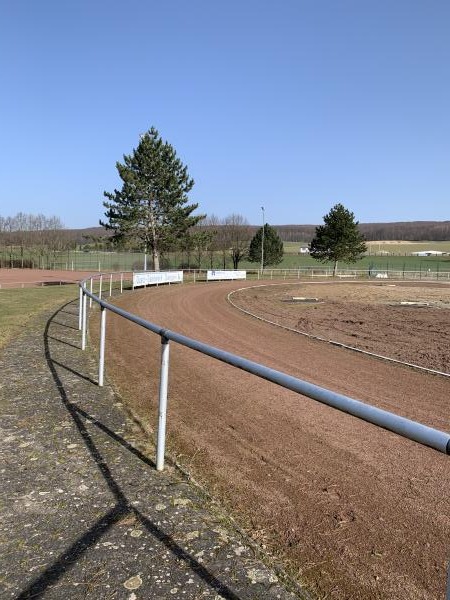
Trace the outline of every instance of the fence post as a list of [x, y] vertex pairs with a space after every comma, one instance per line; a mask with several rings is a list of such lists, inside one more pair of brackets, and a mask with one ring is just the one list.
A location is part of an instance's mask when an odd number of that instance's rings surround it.
[[447, 583], [446, 596], [446, 600], [450, 600], [450, 562], [448, 563], [447, 572]]
[[120, 279], [120, 292], [122, 295], [123, 291], [123, 272], [121, 272]]
[[102, 287], [103, 275], [100, 275], [99, 282], [99, 299], [103, 298], [102, 297]]
[[167, 399], [168, 385], [169, 361], [169, 340], [162, 335], [161, 340], [162, 347], [161, 350], [161, 362], [160, 377], [159, 400], [158, 422], [157, 443], [157, 449], [156, 468], [159, 472], [164, 469], [165, 444], [166, 430]]
[[86, 333], [87, 311], [87, 295], [86, 295], [83, 290], [83, 306], [82, 333], [82, 350], [85, 350], [86, 346]]
[[[90, 281], [90, 289], [91, 295], [93, 292], [93, 279], [91, 276]], [[92, 299], [90, 296], [89, 302], [89, 306], [91, 309], [92, 305]]]
[[112, 295], [112, 280], [113, 276], [111, 272], [110, 276], [110, 280], [109, 293], [109, 297], [113, 296]]
[[83, 308], [83, 292], [81, 286], [79, 288], [79, 330], [83, 329], [82, 328]]
[[104, 370], [105, 348], [105, 344], [106, 322], [106, 311], [105, 307], [101, 306], [100, 332], [100, 337], [99, 360], [98, 385], [101, 387], [103, 386], [104, 378]]

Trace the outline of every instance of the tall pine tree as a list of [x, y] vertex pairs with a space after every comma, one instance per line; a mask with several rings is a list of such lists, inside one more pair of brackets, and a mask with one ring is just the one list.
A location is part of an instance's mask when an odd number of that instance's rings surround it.
[[192, 216], [199, 204], [188, 204], [188, 195], [194, 184], [194, 180], [190, 178], [187, 169], [177, 156], [173, 147], [167, 142], [162, 140], [157, 130], [152, 127], [149, 131], [142, 135], [138, 147], [129, 155], [124, 155], [124, 162], [115, 164], [123, 184], [122, 188], [111, 193], [103, 192], [109, 201], [104, 201], [106, 221], [99, 223], [106, 228], [115, 232], [113, 237], [116, 241], [131, 240], [140, 242], [142, 249], [152, 253], [154, 269], [158, 271], [160, 267], [160, 254], [202, 219], [204, 215]]
[[249, 259], [251, 262], [260, 263], [263, 255], [263, 266], [279, 264], [282, 260], [284, 251], [282, 241], [275, 229], [266, 223], [264, 226], [264, 242], [263, 239], [263, 229], [261, 226], [250, 242], [249, 253]]
[[354, 214], [348, 210], [341, 204], [336, 204], [324, 218], [324, 225], [318, 226], [313, 239], [310, 244], [310, 255], [314, 258], [322, 262], [327, 262], [331, 261], [334, 263], [333, 274], [335, 277], [337, 270], [338, 260], [353, 263], [360, 259], [367, 248], [365, 243], [364, 236], [358, 231], [358, 222], [354, 220]]

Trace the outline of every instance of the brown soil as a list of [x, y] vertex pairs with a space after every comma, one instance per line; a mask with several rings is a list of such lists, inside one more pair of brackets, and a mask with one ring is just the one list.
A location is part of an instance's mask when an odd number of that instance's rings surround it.
[[[312, 335], [339, 342], [356, 348], [450, 374], [450, 284], [444, 284], [357, 284], [353, 283], [331, 284], [303, 284], [264, 286], [234, 293], [231, 299], [234, 304], [269, 321]], [[317, 299], [317, 302], [295, 301], [293, 297]], [[400, 304], [416, 302], [419, 304]]]
[[0, 269], [0, 284], [1, 288], [7, 288], [26, 287], [44, 285], [57, 285], [65, 283], [74, 283], [88, 276], [92, 272], [57, 270], [23, 269], [13, 268], [15, 269]]
[[[450, 480], [449, 457], [172, 343], [168, 419], [169, 448], [239, 519], [253, 537], [283, 559], [291, 570], [325, 597], [336, 599], [434, 599], [443, 597], [450, 546]], [[135, 292], [118, 299], [120, 305], [156, 323], [288, 373], [443, 430], [449, 430], [450, 380], [356, 353], [277, 328], [239, 312], [227, 302], [227, 294], [243, 284], [223, 283], [163, 287]], [[107, 332], [108, 345], [107, 368], [144, 422], [155, 424], [160, 338], [109, 313]], [[359, 294], [367, 294], [367, 312], [379, 305], [383, 318], [373, 319], [381, 346], [374, 344], [373, 349], [383, 353], [387, 348], [400, 347], [401, 330], [397, 330], [398, 313], [377, 300], [377, 289], [361, 288]], [[297, 295], [288, 287], [271, 290], [276, 300], [261, 297], [262, 310], [270, 313], [269, 301], [281, 316], [284, 308], [305, 310], [282, 302], [276, 293]], [[302, 290], [301, 296], [344, 294], [349, 285]], [[354, 315], [356, 300], [345, 301], [345, 320], [362, 321], [361, 311]], [[444, 325], [443, 340], [448, 339], [448, 310], [432, 309]], [[405, 339], [405, 357], [416, 357], [411, 351], [414, 335]], [[253, 289], [239, 299], [255, 308]], [[417, 289], [403, 289], [406, 300], [416, 296]], [[421, 309], [411, 309], [419, 320], [428, 313]], [[342, 297], [334, 314], [342, 321]], [[448, 345], [441, 362], [448, 365]], [[299, 321], [297, 312], [285, 318]], [[415, 344], [423, 346], [422, 333]], [[448, 300], [444, 287], [439, 293]]]

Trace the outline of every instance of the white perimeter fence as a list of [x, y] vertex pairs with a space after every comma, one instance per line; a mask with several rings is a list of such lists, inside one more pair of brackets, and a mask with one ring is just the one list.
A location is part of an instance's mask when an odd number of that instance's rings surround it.
[[[450, 282], [450, 271], [431, 270], [427, 269], [420, 270], [388, 269], [373, 268], [371, 269], [337, 269], [336, 278], [345, 279], [396, 279], [434, 281]], [[299, 279], [302, 277], [318, 278], [323, 277], [333, 277], [333, 269], [324, 267], [303, 267], [295, 269], [275, 269], [265, 268], [262, 273], [260, 270], [255, 271], [247, 270], [247, 274], [258, 279]]]
[[[248, 269], [240, 271], [226, 270], [184, 269], [183, 272], [186, 279], [191, 279], [195, 281], [208, 281], [234, 279], [267, 280], [279, 279], [292, 280], [303, 278], [333, 278], [333, 268], [320, 267], [303, 267], [291, 269], [264, 268], [264, 270], [258, 269]], [[450, 283], [450, 271], [430, 270], [379, 269], [337, 269], [336, 279], [355, 279], [378, 280], [388, 279], [422, 281]], [[237, 276], [232, 276], [233, 272]]]
[[[101, 309], [99, 354], [98, 385], [103, 387], [104, 377], [106, 329], [106, 314], [110, 311], [160, 336], [162, 347], [161, 351], [158, 420], [157, 430], [156, 469], [162, 471], [164, 467], [167, 409], [170, 341], [174, 342], [281, 386], [346, 413], [446, 454], [450, 456], [450, 433], [441, 431], [362, 402], [334, 392], [220, 349], [167, 329], [128, 312], [102, 299], [102, 294], [111, 297], [114, 283], [120, 286], [120, 293], [122, 293], [125, 281], [131, 280], [132, 275], [122, 273], [116, 274], [110, 273], [88, 278], [80, 283], [79, 296], [79, 327], [82, 337], [81, 346], [84, 351], [87, 343], [87, 329], [88, 297], [90, 307], [94, 301]], [[447, 599], [450, 599], [450, 564], [447, 579]], [[97, 285], [98, 291], [94, 295], [94, 290]]]
[[[304, 267], [292, 269], [284, 269], [266, 268], [262, 271], [258, 269], [249, 269], [235, 272], [240, 273], [245, 273], [245, 277], [231, 277], [232, 270], [183, 269], [184, 280], [191, 281], [209, 281], [230, 279], [271, 280], [275, 279], [292, 280], [303, 278], [333, 278], [333, 268], [322, 267]], [[339, 269], [336, 275], [337, 279], [383, 280], [388, 279], [450, 283], [450, 271], [430, 270], [416, 270], [390, 269], [386, 270], [374, 269]], [[42, 281], [37, 276], [35, 281], [11, 282], [0, 282], [0, 288], [23, 287], [57, 285], [64, 285], [73, 282], [65, 279], [56, 279], [52, 281]], [[133, 280], [133, 272], [124, 270], [125, 271], [112, 274], [115, 282], [121, 275], [124, 282]], [[110, 277], [110, 273], [105, 274], [97, 273], [97, 279], [101, 277], [105, 279]], [[148, 282], [143, 284], [151, 286], [152, 282]]]

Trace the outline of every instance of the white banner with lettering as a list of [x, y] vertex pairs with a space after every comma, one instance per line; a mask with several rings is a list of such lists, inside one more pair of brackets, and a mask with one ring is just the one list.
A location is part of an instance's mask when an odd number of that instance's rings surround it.
[[183, 271], [168, 271], [166, 272], [162, 271], [160, 272], [137, 272], [133, 273], [133, 287], [136, 287], [148, 285], [155, 285], [169, 283], [183, 283]]
[[207, 270], [207, 281], [214, 280], [227, 280], [242, 279], [246, 279], [246, 271], [234, 270]]

